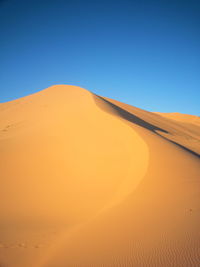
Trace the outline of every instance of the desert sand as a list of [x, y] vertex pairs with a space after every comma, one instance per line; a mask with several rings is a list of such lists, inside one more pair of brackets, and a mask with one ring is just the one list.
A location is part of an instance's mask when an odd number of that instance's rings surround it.
[[196, 267], [200, 265], [200, 117], [177, 113], [152, 113], [111, 99], [96, 95], [80, 87], [64, 85], [56, 85], [31, 95], [9, 102], [0, 104], [0, 169], [1, 173], [0, 188], [0, 267], [146, 267]]

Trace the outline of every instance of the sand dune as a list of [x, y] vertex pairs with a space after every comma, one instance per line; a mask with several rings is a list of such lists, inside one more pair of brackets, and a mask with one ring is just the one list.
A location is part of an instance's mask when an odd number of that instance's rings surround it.
[[178, 113], [158, 113], [157, 111], [157, 114], [161, 114], [160, 115], [177, 121], [191, 124], [198, 125], [199, 127], [200, 123], [200, 117], [198, 116], [186, 114]]
[[1, 156], [0, 167], [1, 173], [0, 200], [0, 266], [4, 267], [98, 267], [133, 266], [137, 267], [148, 266], [177, 267], [200, 266], [200, 164], [199, 160], [200, 148], [200, 127], [199, 118], [195, 116], [153, 113], [110, 99], [95, 95], [84, 89], [73, 86], [60, 85], [48, 88], [38, 93], [13, 101], [0, 104], [0, 146]]

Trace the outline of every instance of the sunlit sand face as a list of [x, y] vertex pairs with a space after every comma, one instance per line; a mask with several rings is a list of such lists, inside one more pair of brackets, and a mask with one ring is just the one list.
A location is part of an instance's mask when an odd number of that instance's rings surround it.
[[[51, 87], [36, 94], [0, 105], [1, 120], [0, 125], [1, 170], [0, 205], [1, 218], [0, 263], [4, 266], [22, 267], [33, 266], [37, 267], [86, 266], [143, 266], [151, 261], [152, 266], [168, 266], [172, 262], [177, 266], [198, 266], [198, 248], [200, 240], [198, 235], [199, 213], [199, 181], [200, 173], [199, 156], [200, 150], [199, 131], [199, 119], [195, 117], [152, 113], [109, 99], [100, 97], [78, 87], [61, 85]], [[184, 252], [184, 260], [181, 256]]]

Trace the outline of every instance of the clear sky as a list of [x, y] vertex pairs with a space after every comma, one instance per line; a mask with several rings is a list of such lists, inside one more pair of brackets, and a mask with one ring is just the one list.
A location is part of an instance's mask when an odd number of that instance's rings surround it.
[[38, 91], [55, 84], [70, 84], [83, 87], [98, 94], [116, 99], [150, 111], [171, 112], [180, 112], [200, 115], [200, 0], [124, 0], [120, 1], [98, 0], [51, 0], [0, 0], [0, 60], [1, 64], [0, 77], [0, 102], [12, 100]]

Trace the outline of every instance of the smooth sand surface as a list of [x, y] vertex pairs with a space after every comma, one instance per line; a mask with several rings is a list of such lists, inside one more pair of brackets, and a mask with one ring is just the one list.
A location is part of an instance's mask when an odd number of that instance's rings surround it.
[[179, 267], [200, 266], [200, 163], [199, 159], [200, 149], [200, 117], [185, 114], [173, 115], [149, 112], [114, 100], [95, 95], [84, 89], [75, 86], [57, 85], [18, 100], [0, 104], [0, 168], [1, 172], [0, 193], [0, 267], [120, 267], [124, 266]]

